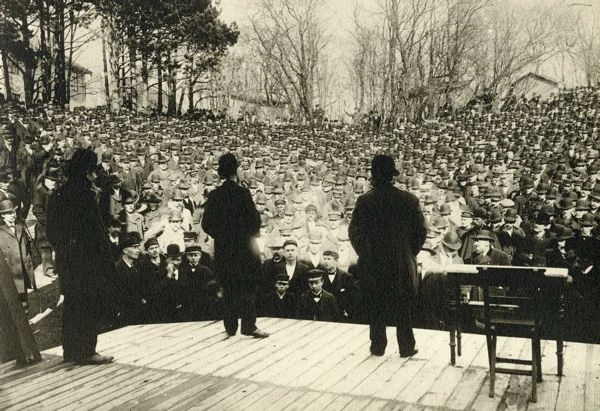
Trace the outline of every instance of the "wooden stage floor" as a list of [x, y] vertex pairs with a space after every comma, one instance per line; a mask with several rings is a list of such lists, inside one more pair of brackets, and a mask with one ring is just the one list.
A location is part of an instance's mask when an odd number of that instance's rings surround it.
[[[270, 338], [262, 340], [241, 336], [227, 338], [220, 322], [164, 324], [127, 327], [99, 336], [98, 351], [116, 356], [116, 363], [99, 366], [76, 366], [62, 362], [60, 347], [43, 352], [43, 362], [26, 368], [18, 368], [12, 363], [0, 365], [0, 409], [78, 410], [83, 409], [136, 409], [293, 410], [462, 409], [571, 410], [600, 409], [600, 346], [574, 343], [566, 343], [564, 376], [560, 380], [556, 375], [555, 343], [543, 341], [543, 360], [544, 382], [538, 385], [538, 403], [527, 402], [531, 378], [498, 374], [495, 398], [488, 398], [487, 355], [484, 336], [463, 334], [463, 352], [455, 367], [449, 364], [448, 333], [415, 329], [419, 353], [410, 359], [401, 359], [398, 354], [393, 329], [388, 329], [389, 344], [385, 357], [369, 356], [368, 326], [265, 318], [259, 318], [258, 326], [273, 333]], [[528, 358], [531, 344], [521, 339], [499, 339], [499, 351], [506, 356]]]

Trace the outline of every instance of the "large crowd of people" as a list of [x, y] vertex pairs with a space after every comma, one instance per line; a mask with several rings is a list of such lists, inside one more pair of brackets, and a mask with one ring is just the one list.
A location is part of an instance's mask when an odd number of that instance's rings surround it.
[[[100, 108], [65, 112], [49, 106], [26, 110], [14, 105], [0, 108], [3, 131], [0, 146], [0, 250], [9, 264], [25, 308], [28, 289], [35, 285], [33, 266], [41, 263], [43, 276], [61, 276], [52, 239], [48, 237], [48, 199], [64, 182], [68, 162], [77, 148], [90, 148], [98, 159], [92, 184], [103, 227], [88, 228], [101, 231], [110, 239], [110, 281], [104, 286], [110, 302], [102, 314], [108, 328], [137, 323], [206, 320], [224, 317], [223, 280], [215, 263], [215, 240], [211, 235], [239, 222], [215, 228], [202, 223], [209, 193], [221, 185], [217, 162], [224, 153], [233, 153], [239, 162], [238, 181], [250, 191], [261, 226], [251, 241], [253, 252], [260, 257], [256, 304], [259, 315], [331, 321], [365, 322], [364, 284], [369, 281], [356, 268], [358, 256], [351, 243], [349, 231], [357, 198], [371, 189], [371, 160], [376, 153], [392, 155], [400, 172], [394, 179], [394, 186], [418, 196], [427, 227], [427, 238], [417, 257], [420, 275], [419, 296], [414, 316], [417, 324], [439, 328], [443, 307], [439, 272], [452, 263], [563, 267], [569, 269], [571, 281], [567, 302], [571, 336], [600, 342], [596, 318], [600, 311], [598, 295], [600, 276], [600, 88], [585, 87], [561, 90], [547, 99], [522, 99], [496, 112], [470, 108], [430, 121], [404, 124], [393, 129], [353, 126], [324, 121], [317, 129], [293, 123], [249, 123], [224, 119], [213, 121], [142, 116], [127, 112], [116, 114]], [[463, 299], [478, 299], [477, 289], [464, 288]], [[34, 230], [28, 230], [26, 222], [36, 219]], [[225, 287], [235, 287], [230, 277]], [[79, 218], [72, 211], [67, 218]]]

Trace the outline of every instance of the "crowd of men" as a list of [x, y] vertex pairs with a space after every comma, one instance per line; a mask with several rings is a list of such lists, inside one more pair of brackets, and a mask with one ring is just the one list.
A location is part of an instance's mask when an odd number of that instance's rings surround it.
[[[370, 159], [378, 152], [393, 156], [400, 171], [394, 185], [417, 195], [428, 226], [427, 240], [418, 257], [421, 274], [421, 297], [417, 316], [422, 324], [438, 326], [441, 303], [434, 271], [455, 263], [568, 267], [572, 281], [567, 307], [576, 333], [588, 339], [600, 339], [593, 321], [600, 310], [597, 296], [600, 277], [600, 135], [600, 88], [564, 89], [546, 100], [524, 100], [496, 113], [467, 109], [429, 122], [404, 124], [396, 129], [365, 129], [335, 123], [314, 130], [299, 124], [246, 123], [226, 120], [207, 122], [169, 118], [160, 119], [126, 113], [118, 115], [99, 109], [64, 112], [48, 106], [29, 111], [13, 107], [1, 107], [0, 115], [4, 130], [0, 144], [0, 215], [4, 223], [0, 235], [0, 250], [12, 264], [16, 285], [25, 305], [28, 288], [35, 284], [30, 258], [40, 259], [43, 275], [56, 276], [52, 247], [46, 237], [47, 199], [63, 179], [63, 166], [77, 147], [91, 148], [98, 156], [97, 178], [93, 186], [106, 229], [113, 246], [114, 279], [107, 287], [113, 303], [106, 320], [113, 326], [143, 322], [199, 320], [222, 317], [220, 279], [213, 275], [214, 241], [201, 227], [207, 194], [221, 183], [216, 171], [220, 155], [231, 151], [240, 162], [239, 179], [250, 190], [261, 220], [260, 235], [252, 241], [262, 261], [257, 304], [260, 315], [333, 321], [364, 321], [360, 276], [355, 269], [357, 256], [349, 241], [348, 229], [357, 197], [370, 190]], [[477, 299], [477, 290], [464, 289], [464, 299]], [[32, 234], [23, 222], [37, 220]]]

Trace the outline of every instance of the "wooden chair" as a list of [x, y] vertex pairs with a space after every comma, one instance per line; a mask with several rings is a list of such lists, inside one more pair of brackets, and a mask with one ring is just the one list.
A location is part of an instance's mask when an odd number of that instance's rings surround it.
[[[481, 278], [481, 284], [484, 296], [483, 307], [483, 319], [487, 344], [490, 373], [490, 379], [489, 396], [494, 398], [496, 373], [502, 373], [522, 375], [528, 375], [532, 377], [531, 402], [537, 402], [537, 383], [542, 381], [541, 351], [540, 344], [540, 330], [544, 316], [543, 311], [546, 307], [544, 299], [544, 287], [547, 282], [543, 268], [533, 268], [528, 272], [515, 273], [509, 269], [489, 268], [484, 267], [478, 267]], [[496, 356], [497, 340], [498, 335], [527, 337], [531, 340], [532, 352], [531, 360]], [[495, 287], [503, 287], [509, 290], [506, 296], [502, 295], [494, 295], [489, 291]], [[499, 363], [515, 364], [530, 366], [530, 369], [499, 367]]]

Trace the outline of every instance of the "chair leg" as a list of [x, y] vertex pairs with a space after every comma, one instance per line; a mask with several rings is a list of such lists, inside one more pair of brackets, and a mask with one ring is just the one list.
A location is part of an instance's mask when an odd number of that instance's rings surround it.
[[457, 332], [457, 352], [458, 356], [461, 356], [462, 354], [461, 342], [462, 340], [462, 334], [460, 329], [458, 329]]
[[456, 343], [456, 330], [452, 328], [449, 332], [450, 336], [450, 340], [449, 347], [450, 345], [451, 365], [455, 366], [456, 361], [456, 355], [455, 351]]
[[536, 337], [537, 361], [538, 359], [537, 366], [537, 382], [541, 382], [543, 381], [542, 370], [542, 359], [541, 346], [541, 342], [539, 337], [540, 336]]
[[536, 340], [536, 338], [532, 338], [531, 342], [532, 344], [532, 381], [531, 402], [537, 402], [537, 391], [538, 369], [538, 351]]
[[490, 371], [490, 378], [489, 397], [494, 399], [495, 393], [495, 379], [496, 357], [496, 335], [486, 335], [488, 352], [488, 356]]
[[564, 365], [563, 352], [564, 345], [562, 339], [558, 339], [556, 342], [557, 348], [556, 355], [557, 353], [557, 375], [560, 377], [564, 376], [563, 375], [563, 363]]

